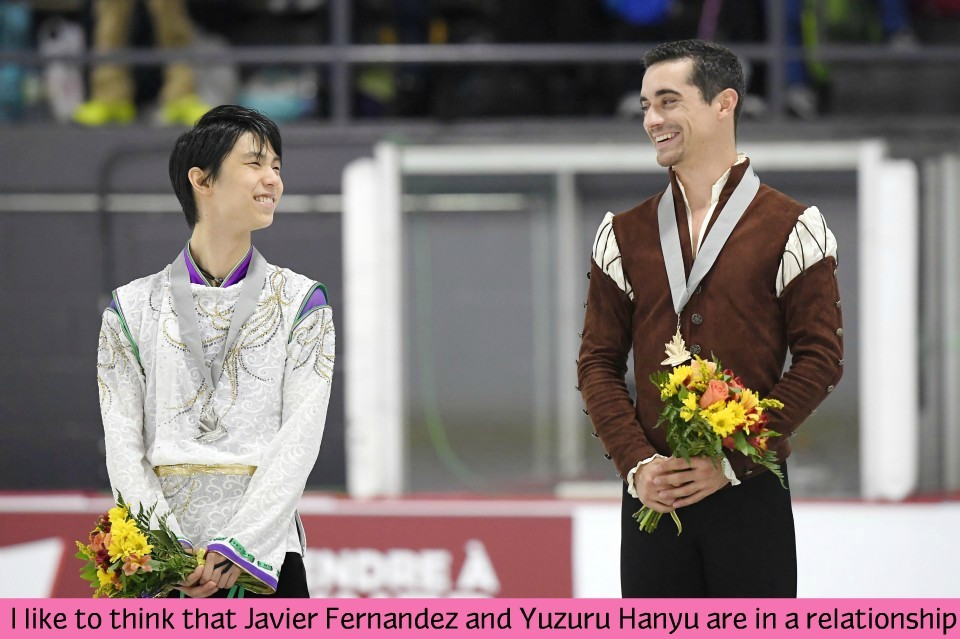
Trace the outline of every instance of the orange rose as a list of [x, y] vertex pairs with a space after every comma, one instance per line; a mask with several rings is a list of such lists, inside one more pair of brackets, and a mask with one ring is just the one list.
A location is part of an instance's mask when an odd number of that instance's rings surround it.
[[702, 408], [706, 408], [718, 402], [725, 401], [729, 395], [729, 387], [725, 382], [718, 380], [711, 380], [700, 400], [699, 405]]

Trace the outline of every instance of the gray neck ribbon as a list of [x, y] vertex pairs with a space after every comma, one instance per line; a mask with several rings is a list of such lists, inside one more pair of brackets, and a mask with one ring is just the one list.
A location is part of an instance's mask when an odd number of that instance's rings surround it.
[[658, 205], [658, 218], [661, 247], [665, 263], [675, 312], [679, 315], [689, 300], [693, 292], [712, 267], [733, 230], [759, 190], [760, 180], [749, 165], [741, 180], [724, 206], [696, 256], [691, 270], [689, 280], [686, 279], [678, 226], [675, 211], [672, 184], [667, 187]]
[[[255, 310], [261, 291], [266, 280], [266, 262], [254, 247], [250, 264], [231, 319], [225, 342], [208, 369], [205, 363], [200, 332], [200, 323], [192, 295], [190, 279], [183, 253], [179, 254], [171, 265], [171, 293], [173, 306], [177, 316], [181, 339], [202, 374], [210, 394], [214, 391], [221, 376], [226, 355], [233, 345], [242, 326]], [[200, 435], [195, 439], [205, 442], [216, 441], [227, 434], [226, 429], [213, 417], [200, 417]]]

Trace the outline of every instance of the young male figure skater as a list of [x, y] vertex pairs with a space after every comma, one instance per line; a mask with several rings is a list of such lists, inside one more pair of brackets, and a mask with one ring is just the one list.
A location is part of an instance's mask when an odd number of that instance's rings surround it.
[[238, 106], [221, 106], [210, 111], [177, 140], [170, 158], [170, 178], [193, 235], [183, 250], [164, 270], [116, 289], [103, 317], [98, 354], [98, 377], [108, 471], [112, 487], [134, 506], [157, 506], [156, 517], [168, 516], [167, 522], [186, 545], [208, 549], [207, 561], [182, 584], [181, 591], [190, 597], [225, 596], [243, 570], [260, 581], [259, 593], [290, 597], [309, 597], [302, 557], [305, 539], [296, 508], [319, 451], [331, 386], [335, 341], [332, 314], [321, 283], [267, 262], [251, 244], [251, 232], [271, 225], [282, 192], [280, 134], [276, 124], [258, 112]]
[[[736, 151], [736, 124], [744, 91], [743, 69], [731, 50], [702, 40], [661, 44], [646, 54], [642, 93], [645, 131], [655, 145], [658, 163], [668, 169], [668, 188], [629, 211], [605, 217], [594, 241], [586, 316], [578, 366], [579, 385], [596, 432], [624, 480], [621, 543], [621, 584], [623, 596], [670, 597], [796, 597], [796, 547], [790, 496], [775, 476], [734, 451], [719, 465], [706, 458], [673, 459], [662, 427], [655, 428], [662, 403], [649, 375], [668, 368], [664, 346], [679, 331], [691, 354], [718, 358], [763, 397], [777, 398], [785, 404], [783, 411], [770, 411], [770, 427], [783, 436], [773, 441], [781, 461], [790, 454], [789, 439], [840, 380], [843, 363], [840, 301], [836, 278], [837, 244], [821, 213], [759, 182], [748, 159]], [[665, 518], [654, 533], [641, 532], [631, 516], [642, 504], [662, 513], [678, 511], [683, 524], [682, 534]], [[637, 394], [635, 406], [625, 386], [626, 358], [632, 348]], [[736, 544], [749, 542], [750, 559], [745, 561]], [[784, 374], [787, 349], [793, 358]]]

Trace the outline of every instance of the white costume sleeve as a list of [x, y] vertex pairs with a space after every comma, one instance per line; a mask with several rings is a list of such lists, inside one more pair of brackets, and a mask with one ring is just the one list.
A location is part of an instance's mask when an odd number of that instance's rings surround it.
[[837, 258], [837, 242], [817, 207], [810, 207], [803, 212], [790, 235], [786, 244], [779, 268], [776, 285], [777, 295], [781, 295], [791, 281], [803, 272], [826, 257]]
[[602, 271], [609, 276], [624, 293], [633, 301], [634, 293], [631, 284], [626, 280], [622, 266], [621, 253], [613, 228], [613, 213], [607, 212], [597, 232], [593, 245], [592, 258]]
[[181, 529], [164, 496], [158, 479], [146, 456], [146, 445], [144, 439], [144, 396], [145, 380], [135, 345], [128, 335], [121, 316], [110, 308], [104, 312], [98, 347], [98, 380], [101, 413], [104, 429], [107, 470], [113, 491], [123, 497], [124, 501], [136, 509], [138, 504], [148, 509], [156, 505], [152, 525], [164, 517], [172, 532], [189, 546], [191, 541], [184, 539]]
[[330, 394], [335, 352], [335, 335], [330, 306], [321, 306], [306, 315], [293, 330], [287, 348], [282, 400], [282, 425], [263, 453], [259, 464], [242, 499], [242, 503], [221, 536], [208, 545], [208, 550], [222, 553], [271, 588], [276, 589], [279, 571], [287, 549], [286, 544], [287, 536], [308, 477], [318, 456]]

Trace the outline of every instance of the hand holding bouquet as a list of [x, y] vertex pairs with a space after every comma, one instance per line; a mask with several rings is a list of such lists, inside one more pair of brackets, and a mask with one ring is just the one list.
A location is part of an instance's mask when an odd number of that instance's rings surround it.
[[[135, 517], [119, 493], [117, 505], [99, 518], [94, 529], [89, 536], [89, 543], [77, 542], [78, 552], [76, 556], [88, 561], [81, 569], [81, 577], [89, 582], [94, 590], [93, 597], [124, 598], [163, 598], [197, 568], [205, 563], [205, 549], [194, 551], [183, 546], [166, 523], [166, 518], [159, 520], [159, 529], [151, 530], [150, 522], [156, 506], [146, 511], [141, 506]], [[237, 581], [238, 585], [252, 592], [266, 592], [264, 584], [244, 572]]]
[[[670, 371], [661, 371], [651, 376], [651, 380], [659, 389], [664, 404], [657, 427], [666, 423], [668, 444], [676, 457], [687, 459], [694, 457], [708, 457], [720, 464], [724, 457], [724, 449], [737, 451], [771, 471], [784, 483], [775, 452], [768, 448], [768, 439], [781, 435], [767, 428], [768, 418], [765, 410], [783, 408], [782, 402], [774, 399], [759, 399], [757, 393], [745, 387], [740, 379], [730, 370], [723, 370], [719, 360], [707, 361], [696, 356], [692, 364], [676, 366]], [[662, 514], [645, 506], [633, 515], [643, 531], [652, 532], [657, 526]], [[670, 512], [679, 533], [682, 529], [678, 515]]]

